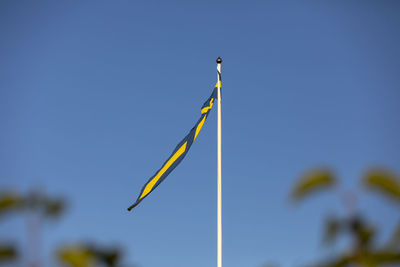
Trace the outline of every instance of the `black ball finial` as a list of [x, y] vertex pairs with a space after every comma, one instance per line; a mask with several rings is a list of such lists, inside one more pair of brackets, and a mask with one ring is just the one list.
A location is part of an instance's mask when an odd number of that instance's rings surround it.
[[216, 61], [219, 65], [220, 64], [222, 63], [222, 60], [219, 56]]

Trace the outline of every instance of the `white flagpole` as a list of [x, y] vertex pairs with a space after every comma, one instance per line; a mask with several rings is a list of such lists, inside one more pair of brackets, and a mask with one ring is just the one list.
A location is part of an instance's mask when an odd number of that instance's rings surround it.
[[222, 267], [222, 186], [221, 173], [222, 175], [221, 168], [221, 82], [220, 80], [222, 59], [219, 56], [216, 61], [217, 63], [217, 74], [218, 84], [217, 82], [218, 92], [217, 98], [218, 106], [218, 110], [217, 143], [217, 267]]

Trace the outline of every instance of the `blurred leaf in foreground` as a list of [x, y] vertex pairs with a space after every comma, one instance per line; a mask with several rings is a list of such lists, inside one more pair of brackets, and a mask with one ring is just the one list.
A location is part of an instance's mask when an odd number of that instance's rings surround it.
[[15, 260], [18, 256], [18, 252], [14, 246], [7, 244], [0, 244], [0, 263], [8, 261]]
[[61, 215], [65, 208], [65, 202], [63, 199], [55, 197], [50, 197], [42, 192], [34, 191], [27, 193], [23, 195], [18, 194], [12, 191], [5, 191], [0, 193], [0, 216], [7, 214], [11, 212], [32, 210], [40, 213], [47, 217], [57, 218]]
[[0, 216], [19, 209], [22, 207], [23, 203], [23, 197], [20, 196], [14, 192], [10, 191], [0, 192]]
[[53, 218], [57, 218], [61, 215], [65, 208], [65, 202], [63, 199], [56, 197], [51, 197], [39, 191], [33, 191], [29, 193], [24, 197], [24, 207], [28, 210], [30, 210], [38, 212], [46, 217]]
[[390, 238], [386, 246], [388, 250], [395, 250], [400, 248], [400, 223], [398, 223], [393, 233], [392, 233]]
[[[312, 265], [319, 267], [356, 267], [400, 266], [400, 224], [396, 227], [394, 232], [386, 246], [381, 246], [376, 237], [379, 229], [370, 224], [368, 220], [362, 216], [356, 205], [354, 205], [355, 197], [353, 194], [349, 195], [339, 194], [343, 198], [344, 208], [355, 207], [350, 209], [347, 216], [342, 217], [330, 216], [325, 222], [324, 242], [328, 244], [333, 244], [339, 234], [350, 237], [350, 247], [346, 248], [344, 253], [335, 255], [320, 263]], [[336, 185], [336, 180], [332, 172], [326, 169], [313, 170], [302, 176], [291, 193], [291, 197], [295, 200], [300, 200], [309, 195], [315, 192], [332, 187]], [[369, 188], [396, 200], [399, 205], [400, 201], [400, 179], [394, 173], [382, 168], [375, 168], [368, 171], [363, 177], [363, 184]]]
[[400, 180], [396, 174], [383, 168], [375, 168], [368, 171], [364, 176], [363, 181], [366, 186], [370, 189], [375, 190], [381, 193], [385, 196], [396, 200], [400, 205]]
[[60, 261], [68, 266], [75, 267], [90, 267], [94, 266], [95, 259], [94, 255], [91, 250], [84, 246], [77, 245], [75, 246], [68, 246], [63, 248], [59, 250], [57, 254], [58, 258]]
[[79, 244], [77, 245], [69, 245], [65, 246], [58, 250], [57, 255], [59, 261], [71, 267], [85, 267], [98, 266], [98, 265], [110, 267], [118, 267], [121, 259], [121, 250], [117, 248], [108, 248], [100, 247], [96, 245], [84, 244]]
[[335, 186], [337, 182], [333, 172], [331, 170], [323, 168], [315, 169], [308, 172], [302, 176], [295, 186], [291, 194], [291, 198], [296, 201], [300, 201], [305, 197], [311, 194], [322, 190], [331, 188]]
[[330, 217], [328, 217], [325, 222], [325, 226], [324, 233], [323, 242], [327, 244], [330, 244], [334, 242], [339, 234], [343, 229], [342, 223], [340, 219], [332, 216]]

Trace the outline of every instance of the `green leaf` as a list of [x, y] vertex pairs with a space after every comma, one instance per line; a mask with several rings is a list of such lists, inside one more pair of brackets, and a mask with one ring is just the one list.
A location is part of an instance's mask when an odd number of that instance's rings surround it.
[[65, 203], [63, 200], [59, 199], [57, 199], [47, 200], [44, 206], [44, 214], [49, 217], [58, 217], [61, 215], [65, 208]]
[[325, 222], [324, 231], [323, 242], [326, 244], [332, 244], [336, 239], [338, 235], [343, 229], [343, 224], [340, 220], [340, 219], [333, 217], [328, 217]]
[[344, 254], [335, 259], [325, 262], [327, 263], [322, 263], [314, 265], [316, 267], [346, 267], [355, 266], [370, 267], [383, 266], [383, 264], [392, 264], [386, 266], [399, 266], [398, 263], [400, 263], [400, 253], [398, 252], [377, 251], [371, 252], [372, 251], [359, 253]]
[[400, 254], [399, 252], [381, 251], [376, 251], [374, 252], [369, 252], [361, 254], [359, 262], [363, 263], [366, 262], [370, 263], [373, 266], [380, 266], [384, 264], [393, 264], [398, 263], [395, 265], [398, 266], [397, 264], [400, 263]]
[[389, 241], [385, 247], [389, 250], [395, 250], [399, 249], [400, 245], [400, 221], [397, 225], [390, 238]]
[[85, 246], [82, 246], [79, 245], [75, 246], [68, 246], [63, 248], [59, 250], [57, 254], [59, 261], [71, 267], [90, 267], [94, 266], [95, 262], [95, 258], [93, 252]]
[[12, 245], [4, 244], [0, 244], [0, 262], [8, 261], [16, 259], [18, 257], [18, 253], [16, 249]]
[[365, 185], [368, 189], [374, 190], [382, 194], [387, 197], [394, 199], [400, 203], [400, 181], [396, 174], [388, 170], [381, 168], [375, 168], [368, 171], [365, 175], [363, 181]]
[[16, 194], [16, 193], [10, 191], [8, 192], [4, 192], [0, 193], [0, 215], [3, 215], [9, 212], [17, 210], [21, 208], [23, 204], [23, 198]]
[[104, 249], [95, 248], [94, 247], [93, 252], [98, 260], [99, 261], [103, 263], [104, 263], [105, 266], [113, 267], [117, 266], [117, 265], [120, 260], [121, 256], [121, 252], [117, 249], [116, 248]]
[[349, 229], [351, 234], [356, 242], [355, 246], [358, 251], [366, 251], [372, 246], [374, 239], [376, 230], [370, 225], [368, 223], [365, 219], [359, 215], [354, 215], [348, 219], [347, 224], [348, 229]]
[[119, 266], [121, 258], [122, 253], [119, 248], [109, 248], [99, 247], [92, 244], [76, 244], [74, 245], [67, 245], [58, 250], [57, 256], [60, 261], [61, 262], [71, 267], [84, 267], [101, 266], [114, 267]]
[[336, 183], [336, 178], [335, 180], [334, 174], [331, 170], [322, 168], [320, 169], [315, 169], [308, 172], [302, 176], [292, 191], [291, 196], [292, 200], [298, 201], [302, 199], [307, 196], [311, 195], [313, 193], [333, 187]]

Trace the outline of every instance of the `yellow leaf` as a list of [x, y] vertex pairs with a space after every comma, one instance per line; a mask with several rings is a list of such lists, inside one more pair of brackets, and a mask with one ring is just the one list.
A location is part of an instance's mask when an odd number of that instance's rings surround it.
[[375, 168], [368, 171], [365, 175], [363, 180], [365, 185], [370, 189], [375, 190], [381, 193], [386, 196], [394, 199], [400, 202], [400, 181], [396, 174], [386, 169], [380, 168]]
[[306, 196], [310, 195], [312, 193], [325, 189], [333, 187], [336, 183], [336, 180], [332, 171], [328, 169], [324, 168], [315, 169], [310, 171], [303, 175], [297, 183], [292, 191], [291, 196], [292, 199], [297, 201], [302, 199]]
[[61, 262], [66, 264], [71, 267], [90, 267], [94, 266], [94, 261], [95, 261], [93, 253], [87, 248], [82, 246], [69, 246], [71, 247], [66, 247], [61, 249], [58, 253], [58, 257]]

